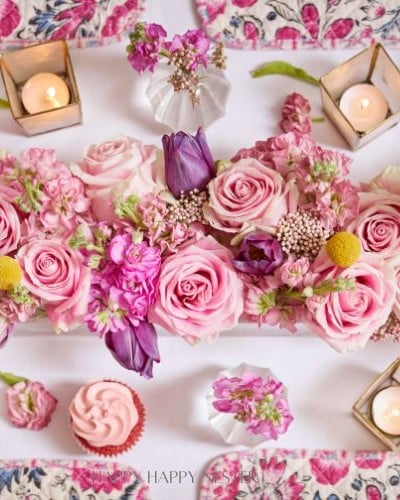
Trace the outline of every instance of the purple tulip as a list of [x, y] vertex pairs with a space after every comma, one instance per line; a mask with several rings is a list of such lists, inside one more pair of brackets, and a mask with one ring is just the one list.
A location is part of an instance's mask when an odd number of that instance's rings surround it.
[[232, 262], [235, 268], [240, 271], [246, 273], [260, 276], [270, 274], [283, 263], [284, 255], [279, 241], [269, 234], [264, 232], [259, 231], [250, 234], [244, 238], [239, 248], [239, 252], [236, 258]]
[[175, 197], [179, 198], [182, 191], [185, 193], [195, 189], [202, 191], [216, 174], [215, 164], [206, 141], [205, 135], [203, 129], [199, 128], [195, 136], [181, 132], [174, 134], [163, 136], [162, 140], [164, 152], [166, 181], [168, 188]]
[[152, 378], [153, 361], [159, 362], [160, 360], [157, 343], [157, 335], [154, 326], [146, 321], [139, 321], [138, 326], [131, 326], [123, 331], [108, 331], [105, 336], [105, 343], [115, 359], [119, 362], [120, 365], [129, 370], [135, 371], [146, 378]]

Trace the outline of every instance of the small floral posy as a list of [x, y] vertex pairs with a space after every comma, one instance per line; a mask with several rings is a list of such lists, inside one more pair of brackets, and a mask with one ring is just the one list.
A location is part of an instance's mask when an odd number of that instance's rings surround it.
[[9, 386], [6, 391], [7, 414], [10, 421], [14, 426], [21, 428], [26, 428], [34, 430], [41, 430], [49, 424], [57, 405], [57, 400], [44, 386], [41, 382], [35, 381], [31, 381], [25, 378], [14, 375], [10, 373], [0, 372], [0, 379]]
[[129, 62], [134, 70], [140, 73], [146, 70], [153, 72], [159, 62], [163, 57], [174, 68], [174, 72], [170, 75], [169, 82], [175, 91], [188, 91], [194, 105], [199, 102], [198, 86], [200, 81], [200, 76], [197, 70], [200, 65], [206, 67], [210, 64], [220, 69], [225, 69], [225, 57], [222, 44], [218, 43], [209, 55], [210, 41], [201, 29], [190, 30], [182, 35], [175, 35], [170, 42], [166, 40], [167, 33], [163, 27], [157, 24], [148, 24], [144, 22], [140, 22], [135, 25], [135, 30], [129, 35], [130, 43], [127, 48]]

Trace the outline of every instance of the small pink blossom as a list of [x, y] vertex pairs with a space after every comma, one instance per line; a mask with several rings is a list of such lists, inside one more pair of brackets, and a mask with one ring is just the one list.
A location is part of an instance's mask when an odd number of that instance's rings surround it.
[[312, 285], [315, 280], [315, 274], [310, 272], [310, 262], [308, 258], [304, 257], [297, 259], [293, 256], [289, 256], [288, 260], [282, 264], [282, 265], [279, 269], [279, 275], [282, 282], [292, 288], [297, 287], [304, 287]]
[[12, 424], [18, 427], [26, 428], [34, 430], [40, 430], [48, 425], [57, 404], [57, 399], [39, 382], [25, 381], [21, 381], [8, 388], [6, 392], [6, 398], [8, 415]]
[[294, 131], [303, 134], [309, 134], [311, 131], [311, 115], [310, 117], [311, 107], [309, 101], [300, 94], [296, 93], [292, 93], [286, 97], [282, 110], [282, 119], [279, 125], [284, 133]]

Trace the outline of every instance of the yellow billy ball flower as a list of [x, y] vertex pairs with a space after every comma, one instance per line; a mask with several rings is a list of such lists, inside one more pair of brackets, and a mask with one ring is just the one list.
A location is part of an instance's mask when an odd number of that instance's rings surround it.
[[335, 233], [326, 243], [326, 250], [329, 257], [335, 265], [345, 268], [352, 266], [359, 259], [361, 252], [361, 243], [358, 237], [352, 233], [344, 231]]
[[22, 277], [22, 271], [20, 266], [16, 260], [8, 256], [0, 256], [0, 290], [10, 290], [21, 281]]

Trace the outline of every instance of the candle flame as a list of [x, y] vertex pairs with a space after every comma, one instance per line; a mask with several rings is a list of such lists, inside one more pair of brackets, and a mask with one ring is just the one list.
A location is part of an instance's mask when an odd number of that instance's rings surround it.
[[55, 87], [51, 86], [47, 89], [46, 94], [46, 100], [52, 103], [52, 105], [56, 108], [61, 107], [61, 105], [57, 99], [55, 98], [56, 94], [56, 90]]
[[365, 109], [369, 106], [370, 102], [371, 101], [367, 98], [363, 98], [361, 101], [361, 105], [360, 103], [361, 109]]

